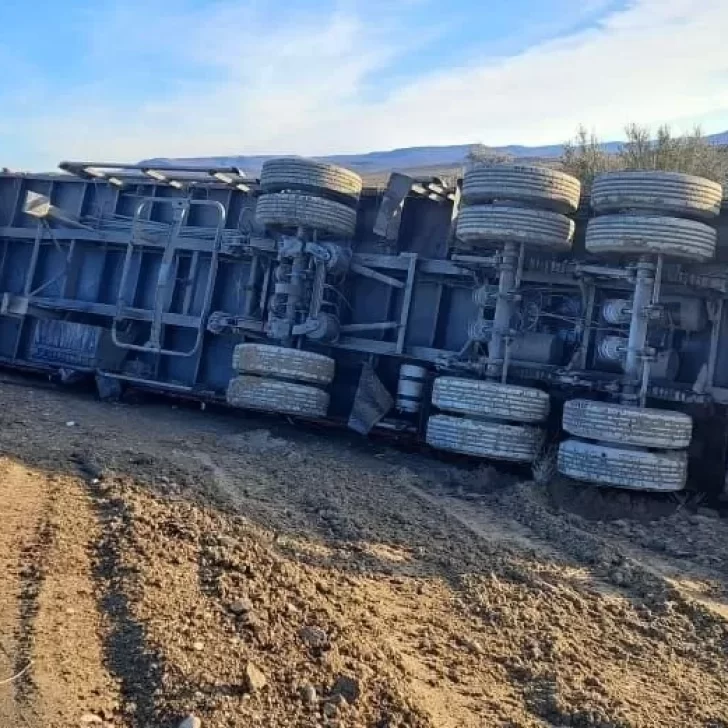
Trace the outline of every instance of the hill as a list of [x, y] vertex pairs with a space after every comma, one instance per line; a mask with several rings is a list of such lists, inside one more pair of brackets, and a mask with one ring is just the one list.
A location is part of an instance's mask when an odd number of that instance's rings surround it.
[[[359, 154], [342, 154], [319, 157], [320, 160], [342, 165], [365, 175], [392, 170], [409, 170], [428, 167], [444, 168], [460, 166], [473, 145], [451, 145], [449, 146], [429, 146], [402, 148], [384, 151], [377, 151]], [[279, 153], [266, 155], [234, 155], [207, 157], [177, 158], [155, 158], [141, 161], [142, 163], [161, 167], [177, 164], [187, 164], [203, 166], [235, 166], [253, 177], [258, 174], [264, 162], [274, 156], [281, 156]], [[561, 144], [538, 146], [509, 145], [489, 148], [496, 154], [508, 155], [518, 159], [534, 158], [547, 159], [554, 159], [560, 156], [563, 148]], [[719, 145], [728, 144], [728, 131], [706, 137], [710, 142]], [[619, 149], [621, 142], [613, 141], [601, 145], [605, 151], [612, 153]]]

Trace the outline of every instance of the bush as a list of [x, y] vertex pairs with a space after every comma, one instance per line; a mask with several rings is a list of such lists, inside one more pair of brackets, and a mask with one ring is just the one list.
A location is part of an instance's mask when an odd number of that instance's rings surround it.
[[575, 138], [565, 144], [561, 159], [563, 169], [577, 177], [588, 187], [595, 176], [603, 172], [613, 170], [658, 170], [682, 172], [704, 177], [723, 183], [728, 175], [728, 152], [726, 148], [711, 144], [703, 135], [698, 126], [689, 135], [673, 136], [669, 127], [664, 125], [659, 128], [654, 140], [649, 128], [631, 123], [625, 130], [627, 138], [615, 155], [607, 153], [594, 133], [589, 134], [584, 127], [580, 127]]
[[482, 144], [473, 144], [469, 150], [465, 158], [466, 169], [475, 166], [482, 166], [504, 164], [512, 162], [514, 158], [510, 155], [498, 152]]
[[578, 178], [586, 186], [590, 186], [595, 176], [603, 172], [617, 168], [616, 161], [613, 156], [604, 151], [602, 144], [593, 131], [590, 134], [584, 126], [580, 126], [574, 139], [566, 142], [563, 148], [561, 159], [563, 170]]
[[676, 171], [708, 178], [722, 183], [728, 171], [728, 157], [724, 149], [707, 141], [698, 126], [689, 134], [676, 137], [672, 135], [669, 127], [664, 125], [659, 128], [655, 139], [651, 141], [649, 129], [633, 124], [626, 128], [627, 140], [618, 154], [620, 167], [626, 169], [638, 169]]

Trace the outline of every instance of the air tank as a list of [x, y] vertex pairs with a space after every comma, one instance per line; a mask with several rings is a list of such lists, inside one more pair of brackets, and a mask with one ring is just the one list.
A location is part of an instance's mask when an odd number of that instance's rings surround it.
[[403, 364], [400, 368], [397, 392], [396, 405], [397, 409], [405, 413], [416, 414], [421, 410], [424, 390], [424, 385], [427, 375], [427, 371], [424, 367], [408, 364]]

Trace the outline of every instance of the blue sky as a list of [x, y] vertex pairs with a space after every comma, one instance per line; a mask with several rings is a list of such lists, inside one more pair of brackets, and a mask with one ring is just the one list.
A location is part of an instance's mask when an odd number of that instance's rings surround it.
[[728, 4], [720, 0], [479, 0], [149, 0], [35, 0], [30, 11], [26, 0], [2, 0], [0, 7], [0, 109], [0, 166], [25, 169], [51, 169], [61, 158], [130, 161], [151, 156], [190, 156], [243, 153], [281, 153], [318, 154], [449, 143], [532, 144], [563, 142], [582, 122], [606, 138], [618, 138], [625, 123], [635, 121], [653, 126], [668, 121], [681, 130], [700, 122], [708, 132], [728, 130], [728, 52], [724, 49], [728, 23]]

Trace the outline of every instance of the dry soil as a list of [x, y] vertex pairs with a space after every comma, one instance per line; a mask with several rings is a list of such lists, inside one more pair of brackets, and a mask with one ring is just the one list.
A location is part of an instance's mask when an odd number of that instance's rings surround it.
[[0, 726], [51, 728], [82, 725], [172, 728], [193, 713], [205, 728], [312, 726], [444, 728], [566, 726], [613, 728], [728, 725], [728, 560], [726, 522], [715, 512], [679, 502], [608, 493], [558, 482], [548, 489], [495, 470], [403, 451], [336, 432], [316, 432], [272, 418], [204, 411], [172, 403], [106, 404], [86, 395], [4, 375], [0, 389]]

